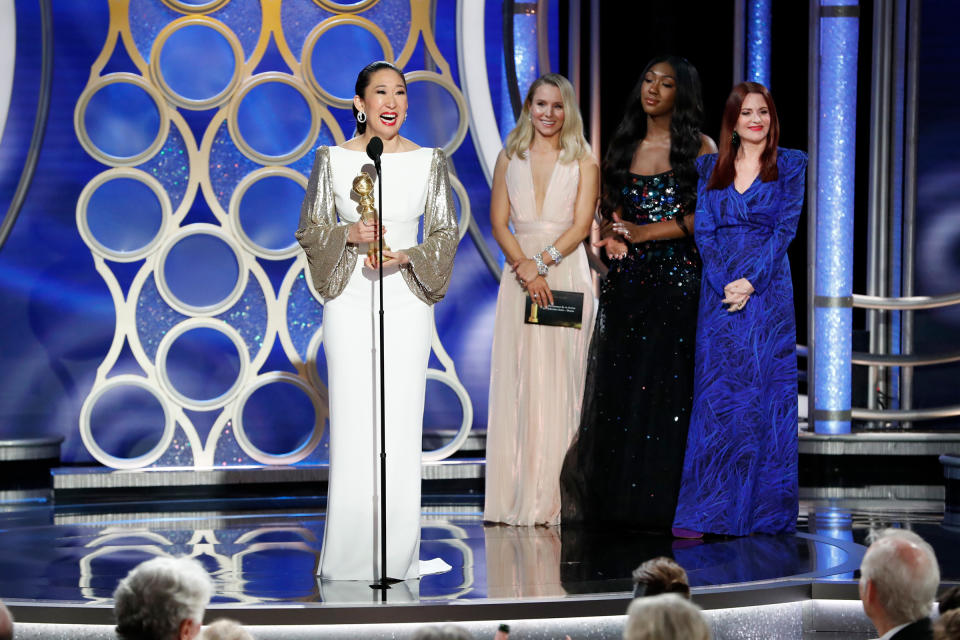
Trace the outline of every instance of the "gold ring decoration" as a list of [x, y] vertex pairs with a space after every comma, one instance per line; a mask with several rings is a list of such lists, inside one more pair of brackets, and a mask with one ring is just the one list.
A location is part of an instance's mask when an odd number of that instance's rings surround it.
[[313, 28], [305, 38], [301, 56], [301, 67], [303, 71], [303, 75], [308, 85], [324, 103], [339, 108], [350, 109], [353, 103], [353, 96], [345, 97], [338, 97], [323, 88], [313, 70], [311, 61], [314, 48], [322, 35], [333, 28], [346, 25], [353, 25], [364, 29], [373, 35], [382, 48], [384, 60], [393, 62], [394, 54], [391, 43], [382, 29], [374, 23], [363, 17], [351, 15], [346, 16], [340, 15], [325, 20]]
[[[166, 142], [169, 131], [170, 121], [169, 107], [160, 92], [146, 80], [140, 76], [125, 71], [106, 75], [88, 85], [79, 98], [74, 113], [74, 126], [80, 144], [89, 154], [102, 163], [113, 166], [132, 166], [140, 164], [148, 160], [158, 152]], [[86, 129], [85, 117], [87, 108], [93, 95], [106, 86], [117, 83], [123, 83], [135, 85], [145, 91], [154, 102], [158, 112], [159, 126], [157, 134], [153, 141], [141, 152], [131, 156], [114, 156], [99, 149], [91, 139]]]
[[209, 0], [202, 4], [191, 3], [180, 0], [162, 0], [163, 3], [173, 9], [184, 13], [195, 14], [203, 14], [215, 11], [226, 5], [231, 0]]
[[458, 109], [458, 125], [453, 137], [441, 147], [448, 157], [452, 156], [453, 152], [458, 148], [465, 138], [468, 128], [468, 116], [466, 100], [460, 91], [450, 79], [434, 72], [422, 70], [417, 70], [404, 74], [408, 85], [418, 82], [429, 82], [443, 87], [452, 97]]
[[380, 0], [360, 0], [351, 3], [337, 2], [330, 0], [314, 0], [315, 3], [322, 8], [335, 13], [354, 13], [366, 10], [374, 6]]
[[[155, 39], [150, 53], [149, 74], [151, 79], [161, 90], [170, 102], [182, 108], [194, 110], [203, 110], [216, 107], [228, 101], [238, 86], [244, 61], [244, 54], [239, 39], [227, 25], [215, 19], [205, 16], [186, 16], [173, 21], [162, 29]], [[169, 38], [178, 31], [189, 26], [200, 26], [212, 29], [225, 38], [229, 44], [234, 57], [234, 69], [231, 79], [223, 89], [215, 95], [201, 100], [190, 99], [176, 93], [166, 82], [160, 68], [160, 60], [163, 48]]]
[[[321, 122], [320, 107], [308, 93], [303, 83], [294, 76], [280, 72], [272, 71], [258, 74], [244, 82], [229, 104], [228, 113], [228, 131], [237, 148], [247, 157], [261, 164], [270, 165], [285, 165], [297, 160], [311, 150], [319, 133]], [[284, 84], [292, 87], [301, 94], [310, 111], [311, 117], [310, 129], [304, 140], [290, 152], [277, 156], [271, 156], [258, 152], [247, 143], [239, 130], [238, 115], [239, 106], [248, 93], [257, 86], [274, 82]]]

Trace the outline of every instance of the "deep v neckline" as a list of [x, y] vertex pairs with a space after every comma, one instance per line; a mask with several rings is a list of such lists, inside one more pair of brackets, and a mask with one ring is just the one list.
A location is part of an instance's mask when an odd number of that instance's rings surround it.
[[528, 151], [527, 158], [528, 170], [531, 183], [531, 187], [534, 203], [534, 211], [537, 220], [542, 220], [543, 207], [545, 203], [556, 174], [559, 163], [559, 154], [553, 164], [548, 181], [544, 190], [542, 202], [538, 205], [536, 195], [536, 185], [533, 171], [532, 160], [532, 154]]
[[758, 172], [754, 178], [742, 193], [736, 186], [736, 181], [735, 177], [731, 184], [732, 188], [738, 195], [743, 196], [749, 191], [750, 191], [760, 178], [760, 172]]

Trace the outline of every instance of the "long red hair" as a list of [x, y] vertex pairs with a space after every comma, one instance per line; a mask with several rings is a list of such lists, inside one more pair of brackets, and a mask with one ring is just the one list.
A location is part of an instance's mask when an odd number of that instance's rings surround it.
[[735, 167], [734, 162], [737, 150], [732, 144], [732, 134], [739, 118], [742, 105], [748, 94], [754, 93], [759, 94], [764, 98], [770, 114], [770, 125], [766, 141], [766, 146], [760, 157], [760, 177], [763, 182], [770, 182], [778, 179], [777, 158], [777, 148], [779, 140], [780, 126], [774, 102], [768, 90], [763, 85], [753, 82], [743, 82], [733, 88], [727, 99], [722, 119], [717, 162], [708, 182], [707, 189], [724, 189], [733, 182], [735, 175]]

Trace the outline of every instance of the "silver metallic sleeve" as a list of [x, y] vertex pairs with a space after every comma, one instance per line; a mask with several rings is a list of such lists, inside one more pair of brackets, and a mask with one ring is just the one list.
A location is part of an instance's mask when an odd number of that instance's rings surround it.
[[423, 223], [423, 242], [405, 251], [410, 258], [410, 262], [402, 267], [402, 274], [410, 290], [427, 304], [434, 304], [443, 298], [449, 285], [455, 255], [459, 241], [458, 225], [451, 187], [449, 182], [447, 160], [442, 150], [435, 148], [432, 160]]
[[357, 245], [346, 242], [350, 224], [339, 222], [336, 211], [332, 180], [329, 147], [323, 146], [317, 150], [305, 198], [302, 205], [296, 238], [305, 252], [313, 285], [324, 299], [333, 299], [342, 292], [354, 270], [358, 254]]

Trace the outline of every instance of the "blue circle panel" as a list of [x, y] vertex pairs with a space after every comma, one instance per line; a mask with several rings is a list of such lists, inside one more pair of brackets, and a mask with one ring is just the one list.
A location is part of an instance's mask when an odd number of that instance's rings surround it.
[[453, 139], [459, 123], [459, 111], [455, 100], [448, 90], [436, 83], [422, 81], [408, 84], [408, 109], [407, 118], [402, 129], [402, 134], [423, 147], [443, 147]]
[[449, 437], [442, 437], [436, 432], [456, 432], [460, 427], [463, 413], [459, 398], [453, 390], [447, 384], [428, 378], [426, 386], [426, 399], [424, 409], [423, 428], [425, 447], [431, 449], [438, 448], [449, 441]]
[[141, 181], [128, 178], [116, 178], [103, 183], [92, 193], [87, 206], [87, 223], [93, 237], [103, 246], [118, 253], [133, 252], [149, 244], [160, 230], [162, 222], [162, 210], [160, 202], [152, 189]]
[[142, 87], [126, 82], [115, 82], [100, 88], [91, 96], [84, 114], [84, 124], [90, 140], [97, 149], [108, 155], [119, 158], [133, 157], [145, 151], [155, 140], [160, 129], [160, 113], [152, 97]]
[[310, 63], [312, 72], [319, 86], [334, 97], [350, 100], [355, 94], [355, 87], [357, 75], [366, 62], [358, 62], [354, 64], [343, 64], [344, 52], [349, 52], [349, 59], [357, 61], [371, 61], [385, 59], [385, 53], [383, 48], [374, 35], [368, 30], [355, 24], [343, 24], [331, 28], [323, 33], [317, 40], [311, 54]]
[[170, 291], [178, 300], [185, 304], [196, 307], [206, 307], [216, 305], [225, 299], [234, 291], [239, 275], [239, 267], [235, 253], [227, 244], [217, 237], [206, 234], [193, 234], [182, 239], [170, 249], [163, 267], [165, 280]]
[[310, 131], [311, 121], [311, 112], [303, 95], [293, 87], [281, 82], [265, 82], [250, 89], [239, 106], [237, 116], [237, 126], [245, 142], [257, 152], [266, 156], [282, 156], [293, 152], [306, 141]]
[[158, 444], [162, 436], [164, 423], [163, 407], [154, 395], [142, 388], [132, 385], [116, 387], [109, 390], [99, 397], [91, 412], [90, 427], [95, 442], [109, 455], [121, 458], [134, 458], [147, 453]]
[[167, 354], [166, 362], [167, 376], [174, 388], [180, 393], [188, 398], [198, 401], [216, 400], [230, 389], [236, 381], [240, 373], [240, 357], [235, 346], [228, 336], [218, 330], [207, 328], [197, 328], [185, 332], [174, 340]]
[[172, 33], [163, 45], [160, 55], [159, 66], [163, 79], [172, 91], [183, 98], [194, 101], [200, 101], [210, 99], [222, 93], [229, 85], [235, 70], [236, 62], [233, 51], [226, 37], [214, 29], [203, 25], [188, 25]]
[[300, 207], [306, 191], [296, 182], [283, 176], [270, 176], [258, 180], [247, 189], [238, 207], [238, 221], [245, 234], [257, 245], [269, 250], [283, 250], [296, 243], [293, 236], [298, 227]]
[[287, 382], [276, 382], [262, 386], [252, 393], [245, 405], [242, 416], [244, 433], [252, 444], [265, 453], [278, 455], [296, 451], [306, 444], [312, 433], [316, 415], [310, 398], [299, 388]]

